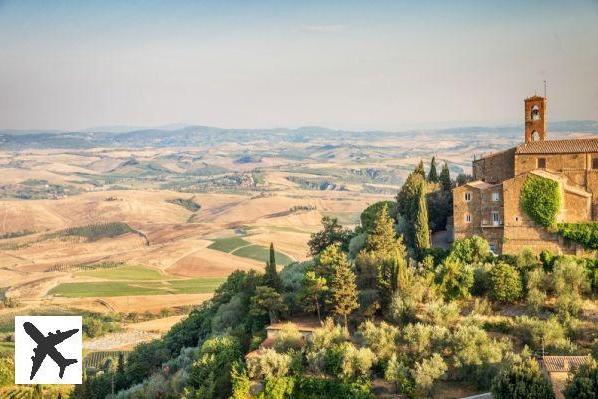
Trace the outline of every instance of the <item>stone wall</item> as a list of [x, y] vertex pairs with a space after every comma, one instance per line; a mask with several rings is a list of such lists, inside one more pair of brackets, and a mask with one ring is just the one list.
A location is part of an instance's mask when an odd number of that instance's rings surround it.
[[475, 180], [481, 180], [492, 184], [499, 183], [514, 176], [515, 148], [511, 148], [511, 149], [488, 155], [473, 162], [473, 172]]

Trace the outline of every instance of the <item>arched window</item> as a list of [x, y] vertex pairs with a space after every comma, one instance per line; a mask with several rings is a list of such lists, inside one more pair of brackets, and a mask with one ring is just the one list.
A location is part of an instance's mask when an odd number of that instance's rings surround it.
[[534, 130], [531, 135], [531, 140], [534, 141], [538, 141], [540, 137], [538, 132]]
[[531, 119], [534, 120], [539, 120], [540, 118], [540, 110], [538, 105], [534, 105], [531, 110]]

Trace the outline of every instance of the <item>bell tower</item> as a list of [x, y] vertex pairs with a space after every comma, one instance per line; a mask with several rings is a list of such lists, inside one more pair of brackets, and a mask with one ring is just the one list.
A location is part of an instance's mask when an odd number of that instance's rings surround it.
[[525, 142], [527, 143], [535, 141], [543, 141], [546, 137], [546, 98], [535, 95], [524, 100], [525, 122]]

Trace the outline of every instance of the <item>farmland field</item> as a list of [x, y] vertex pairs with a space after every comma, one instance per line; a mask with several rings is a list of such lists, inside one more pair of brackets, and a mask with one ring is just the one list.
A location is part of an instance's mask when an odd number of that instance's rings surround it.
[[[232, 254], [236, 256], [250, 258], [259, 261], [265, 262], [269, 260], [269, 248], [257, 245], [250, 245], [239, 248], [233, 251]], [[275, 250], [276, 263], [279, 265], [286, 265], [294, 261], [293, 259]]]
[[72, 298], [83, 297], [100, 297], [123, 296], [146, 295], [179, 294], [185, 294], [192, 293], [196, 294], [212, 292], [225, 280], [222, 278], [195, 278], [197, 279], [150, 281], [130, 281], [91, 282], [63, 283], [49, 291], [50, 294]]
[[164, 277], [159, 271], [141, 266], [126, 265], [128, 266], [121, 266], [113, 268], [97, 269], [88, 271], [78, 272], [77, 275], [82, 276], [100, 278], [110, 280], [162, 280]]
[[211, 249], [217, 250], [223, 252], [230, 253], [236, 249], [243, 246], [250, 245], [251, 243], [247, 241], [240, 237], [233, 237], [213, 239], [214, 242], [207, 247]]

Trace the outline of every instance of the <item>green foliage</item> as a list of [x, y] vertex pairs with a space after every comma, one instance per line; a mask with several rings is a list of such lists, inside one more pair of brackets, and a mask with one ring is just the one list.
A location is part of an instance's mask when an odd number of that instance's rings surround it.
[[491, 390], [495, 399], [551, 399], [555, 397], [550, 382], [546, 379], [541, 371], [537, 362], [528, 354], [525, 353], [520, 356], [514, 355], [511, 360], [500, 372], [493, 381]]
[[445, 374], [448, 368], [442, 357], [438, 353], [434, 353], [430, 358], [427, 358], [415, 363], [414, 367], [411, 372], [414, 381], [416, 390], [421, 396], [428, 396], [432, 390], [435, 381]]
[[424, 166], [423, 160], [420, 160], [417, 166], [413, 172], [414, 173], [419, 175], [424, 179], [426, 178]]
[[14, 383], [14, 377], [15, 369], [14, 358], [11, 356], [0, 356], [0, 388], [13, 385]]
[[196, 361], [191, 368], [189, 380], [191, 391], [187, 393], [187, 398], [228, 398], [232, 390], [231, 377], [232, 368], [234, 363], [240, 360], [242, 355], [240, 342], [235, 337], [229, 336], [221, 336], [206, 340], [201, 346], [198, 357]]
[[382, 256], [393, 253], [397, 250], [403, 250], [402, 241], [396, 237], [393, 220], [391, 218], [388, 213], [387, 203], [385, 202], [380, 207], [375, 215], [374, 220], [371, 225], [371, 228], [367, 236], [364, 249], [369, 252], [375, 252], [377, 255]]
[[490, 248], [488, 243], [484, 238], [477, 236], [473, 236], [469, 238], [455, 240], [451, 247], [450, 254], [453, 257], [466, 264], [482, 263], [486, 261], [490, 255]]
[[528, 305], [531, 311], [536, 313], [543, 307], [547, 294], [547, 289], [549, 282], [548, 277], [542, 268], [538, 268], [528, 272], [526, 284], [527, 300]]
[[489, 272], [490, 290], [490, 295], [492, 299], [502, 303], [514, 302], [521, 298], [522, 292], [522, 284], [519, 272], [513, 267], [503, 262], [499, 262], [491, 268]]
[[392, 201], [379, 201], [369, 206], [362, 212], [360, 216], [361, 226], [363, 231], [367, 232], [371, 231], [374, 227], [380, 211], [382, 208], [386, 207], [386, 211], [389, 217], [394, 219], [397, 211], [396, 206], [396, 202]]
[[451, 337], [451, 348], [454, 354], [453, 359], [455, 365], [459, 370], [460, 377], [464, 380], [473, 382], [479, 389], [489, 389], [492, 379], [496, 374], [501, 363], [507, 351], [511, 349], [510, 341], [506, 339], [498, 340], [490, 338], [487, 332], [475, 325], [460, 325]]
[[192, 212], [195, 212], [201, 209], [201, 205], [197, 204], [193, 199], [189, 199], [178, 198], [174, 199], [169, 199], [165, 202], [177, 205], [178, 205]]
[[473, 267], [471, 265], [461, 263], [458, 258], [451, 255], [450, 254], [438, 268], [436, 278], [440, 286], [440, 289], [446, 299], [450, 300], [462, 298], [466, 298], [470, 296], [470, 290], [473, 285], [474, 281]]
[[272, 288], [267, 286], [258, 286], [256, 289], [255, 294], [251, 299], [250, 314], [258, 317], [268, 315], [269, 317], [270, 323], [277, 321], [279, 314], [286, 311], [287, 307], [283, 300], [282, 295], [277, 292]]
[[133, 232], [135, 232], [135, 230], [125, 223], [119, 222], [112, 222], [108, 223], [102, 223], [89, 225], [85, 226], [68, 228], [52, 234], [48, 235], [49, 238], [53, 237], [76, 236], [83, 237], [90, 241], [95, 241], [104, 238], [111, 238]]
[[598, 391], [598, 362], [593, 359], [581, 365], [573, 374], [563, 392], [566, 399], [588, 399], [595, 398]]
[[588, 281], [587, 270], [584, 264], [578, 262], [574, 259], [570, 258], [561, 258], [555, 262], [553, 274], [554, 289], [557, 300], [556, 306], [559, 314], [563, 319], [567, 319], [571, 316], [576, 316], [581, 311], [582, 298], [582, 294], [590, 291], [590, 282]]
[[585, 223], [561, 223], [557, 224], [557, 232], [566, 239], [581, 244], [585, 249], [594, 250], [598, 249], [598, 223], [594, 222], [587, 222]]
[[452, 183], [450, 175], [450, 171], [448, 167], [448, 164], [445, 162], [442, 168], [439, 178], [439, 182], [441, 186], [443, 191], [451, 191], [452, 187]]
[[430, 230], [434, 232], [445, 230], [446, 228], [448, 217], [452, 216], [453, 208], [453, 202], [452, 191], [448, 190], [448, 191], [440, 189], [431, 192], [426, 195], [427, 203], [429, 223]]
[[552, 227], [556, 225], [556, 218], [561, 206], [561, 196], [559, 183], [553, 180], [533, 175], [529, 175], [523, 185], [520, 196], [521, 207], [532, 220], [541, 226]]
[[434, 183], [438, 182], [438, 176], [436, 167], [436, 163], [435, 156], [433, 156], [430, 163], [430, 167], [427, 180], [430, 182]]
[[577, 348], [569, 339], [566, 331], [562, 324], [555, 318], [544, 320], [534, 317], [524, 316], [520, 316], [515, 319], [514, 332], [521, 340], [524, 344], [529, 346], [535, 351], [540, 351], [545, 350], [551, 353], [558, 354], [571, 354], [575, 352]]
[[396, 351], [400, 332], [397, 327], [383, 321], [378, 325], [371, 321], [367, 321], [361, 324], [357, 332], [356, 337], [359, 343], [364, 346], [371, 349], [376, 355], [378, 361], [388, 361]]
[[415, 389], [415, 383], [411, 377], [409, 368], [405, 366], [403, 362], [397, 357], [396, 353], [393, 353], [390, 358], [386, 367], [384, 377], [386, 381], [394, 383], [397, 393], [403, 394], [411, 397]]
[[341, 252], [338, 263], [335, 266], [335, 272], [331, 284], [331, 297], [332, 313], [339, 317], [343, 318], [345, 327], [347, 327], [347, 319], [350, 314], [359, 307], [357, 299], [357, 292], [356, 277], [350, 266], [345, 254]]
[[322, 219], [323, 230], [319, 232], [312, 234], [310, 239], [308, 242], [309, 251], [312, 256], [315, 256], [330, 246], [338, 243], [344, 250], [348, 249], [348, 244], [351, 237], [351, 232], [347, 229], [343, 228], [338, 222], [337, 218], [332, 218], [325, 215]]
[[421, 251], [430, 247], [430, 233], [428, 223], [428, 212], [426, 196], [427, 187], [424, 181], [418, 186], [417, 193], [417, 205], [415, 208], [416, 213], [413, 221], [414, 225], [414, 243], [416, 248]]
[[292, 358], [289, 354], [283, 353], [279, 353], [272, 349], [264, 349], [258, 355], [252, 356], [247, 358], [247, 367], [249, 378], [257, 378], [261, 379], [266, 378], [272, 378], [283, 377], [287, 375], [290, 369]]
[[265, 285], [270, 287], [277, 291], [279, 291], [282, 287], [282, 283], [277, 271], [276, 260], [275, 252], [273, 243], [270, 243], [269, 254], [269, 259], [266, 263], [266, 268], [264, 278], [263, 280]]
[[299, 299], [303, 306], [304, 310], [311, 312], [315, 311], [320, 321], [321, 321], [321, 307], [322, 295], [329, 289], [325, 278], [317, 276], [315, 272], [311, 271], [305, 272], [305, 274], [301, 291], [299, 293]]

